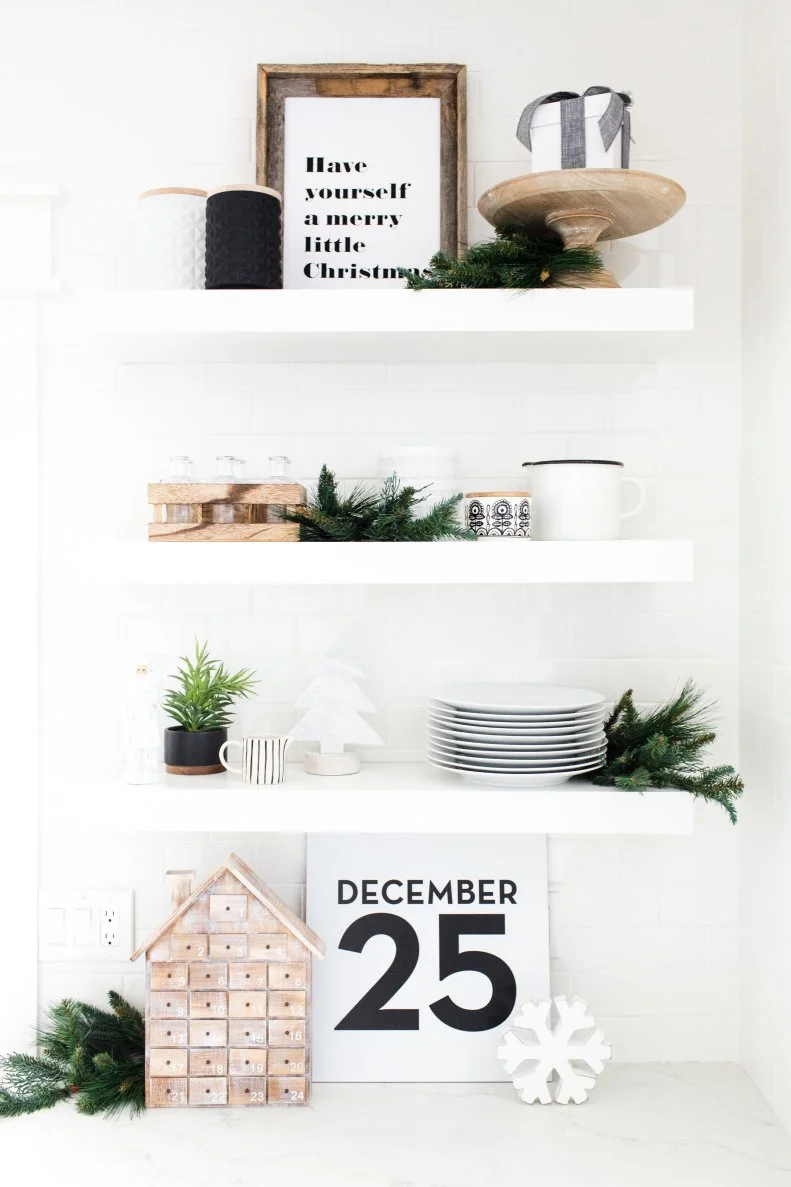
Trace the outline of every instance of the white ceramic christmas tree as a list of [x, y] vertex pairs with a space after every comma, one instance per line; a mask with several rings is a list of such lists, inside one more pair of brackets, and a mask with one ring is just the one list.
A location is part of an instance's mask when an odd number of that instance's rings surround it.
[[377, 711], [356, 682], [365, 675], [356, 665], [343, 656], [338, 645], [334, 644], [324, 652], [312, 674], [312, 681], [296, 701], [296, 707], [305, 711], [290, 733], [291, 739], [317, 741], [321, 749], [305, 755], [305, 769], [308, 773], [324, 775], [355, 774], [361, 768], [358, 754], [343, 750], [346, 743], [370, 746], [384, 744], [379, 736], [360, 714]]

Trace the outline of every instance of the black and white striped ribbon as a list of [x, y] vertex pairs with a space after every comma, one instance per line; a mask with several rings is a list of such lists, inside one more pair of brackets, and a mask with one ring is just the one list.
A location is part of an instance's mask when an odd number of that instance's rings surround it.
[[610, 149], [619, 131], [623, 130], [621, 149], [621, 168], [629, 168], [631, 136], [630, 96], [603, 86], [588, 87], [582, 96], [573, 92], [560, 91], [539, 97], [525, 107], [519, 121], [516, 134], [518, 139], [528, 150], [532, 152], [532, 120], [537, 109], [544, 104], [560, 102], [561, 120], [561, 168], [566, 169], [584, 168], [586, 164], [585, 110], [585, 99], [590, 96], [609, 93], [611, 97], [607, 108], [598, 121], [604, 147]]

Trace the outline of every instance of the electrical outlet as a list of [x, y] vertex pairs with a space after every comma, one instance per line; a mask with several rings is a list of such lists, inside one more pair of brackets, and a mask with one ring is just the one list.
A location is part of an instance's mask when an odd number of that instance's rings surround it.
[[134, 947], [133, 892], [120, 890], [84, 890], [80, 891], [41, 891], [39, 898], [39, 956], [42, 961], [94, 961], [127, 959]]
[[100, 946], [108, 948], [115, 948], [120, 947], [119, 928], [119, 918], [118, 911], [112, 906], [103, 906], [100, 918]]

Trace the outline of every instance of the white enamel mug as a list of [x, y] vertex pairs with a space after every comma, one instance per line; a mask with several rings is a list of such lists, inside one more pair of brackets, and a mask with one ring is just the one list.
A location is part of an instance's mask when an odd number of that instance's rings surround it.
[[[219, 760], [226, 769], [235, 774], [241, 774], [245, 784], [262, 785], [272, 785], [284, 782], [286, 771], [286, 754], [292, 740], [289, 736], [275, 735], [259, 735], [257, 736], [245, 736], [242, 741], [231, 739], [222, 744], [219, 753]], [[226, 761], [226, 753], [231, 746], [238, 746], [241, 750], [242, 761], [238, 767]]]
[[[571, 459], [524, 463], [531, 471], [530, 485], [533, 498], [533, 536], [540, 540], [613, 540], [620, 536], [621, 521], [642, 511], [645, 500], [644, 486], [636, 479], [622, 476], [623, 462], [597, 459]], [[622, 510], [622, 491], [627, 484], [637, 491], [637, 500], [634, 506], [626, 510]]]

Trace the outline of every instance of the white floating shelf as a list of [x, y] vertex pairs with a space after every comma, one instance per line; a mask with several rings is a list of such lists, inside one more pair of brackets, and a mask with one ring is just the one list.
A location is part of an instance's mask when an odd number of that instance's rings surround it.
[[[151, 832], [306, 832], [527, 833], [669, 835], [693, 832], [693, 801], [689, 793], [669, 790], [640, 794], [599, 788], [581, 779], [554, 789], [507, 789], [476, 786], [436, 772], [424, 764], [381, 763], [366, 765], [358, 775], [343, 777], [306, 776], [300, 764], [291, 764], [285, 784], [274, 787], [247, 787], [232, 775], [194, 777], [164, 776], [162, 784], [148, 787], [107, 786], [80, 794], [76, 787], [47, 808], [62, 827], [97, 832], [130, 831]], [[135, 806], [130, 826], [129, 803]]]
[[78, 554], [63, 561], [70, 580], [108, 584], [163, 585], [268, 585], [485, 584], [687, 582], [693, 579], [693, 542], [688, 540], [629, 540], [590, 542], [545, 542], [510, 539], [469, 542], [400, 543], [224, 543], [148, 543], [121, 545]]
[[345, 357], [352, 348], [356, 359], [369, 346], [372, 358], [385, 356], [398, 359], [473, 358], [536, 358], [536, 352], [551, 356], [573, 349], [574, 340], [584, 353], [603, 335], [610, 353], [614, 337], [648, 336], [638, 347], [639, 355], [656, 350], [656, 334], [683, 333], [693, 330], [693, 292], [690, 288], [563, 289], [521, 292], [505, 290], [425, 291], [392, 290], [178, 291], [115, 290], [76, 299], [79, 321], [114, 339], [122, 356], [130, 358], [169, 357], [175, 354], [212, 358], [258, 357], [305, 358]]

